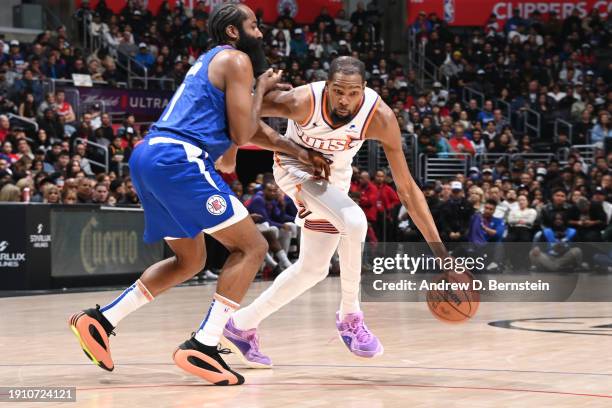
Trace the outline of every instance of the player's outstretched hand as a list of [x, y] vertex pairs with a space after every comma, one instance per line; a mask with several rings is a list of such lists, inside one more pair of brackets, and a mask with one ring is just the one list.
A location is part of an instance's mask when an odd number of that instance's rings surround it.
[[298, 157], [300, 161], [313, 167], [313, 173], [316, 178], [321, 178], [329, 181], [330, 171], [330, 164], [333, 162], [322, 154], [316, 151], [307, 149], [303, 149]]
[[257, 78], [257, 87], [262, 89], [266, 93], [272, 90], [276, 89], [277, 85], [280, 81], [282, 77], [282, 70], [277, 71], [279, 72], [274, 72], [272, 68], [267, 70]]

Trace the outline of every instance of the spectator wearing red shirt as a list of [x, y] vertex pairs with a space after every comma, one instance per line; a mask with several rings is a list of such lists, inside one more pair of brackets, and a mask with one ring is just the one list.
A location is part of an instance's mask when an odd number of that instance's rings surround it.
[[359, 201], [358, 203], [364, 212], [368, 221], [368, 231], [367, 236], [369, 241], [373, 242], [377, 242], [378, 240], [374, 230], [374, 225], [376, 225], [377, 217], [378, 213], [377, 209], [378, 189], [375, 184], [371, 182], [370, 175], [366, 170], [360, 173], [359, 184], [356, 190], [352, 192], [359, 192]]
[[380, 170], [376, 172], [374, 183], [377, 189], [378, 196], [376, 204], [378, 213], [387, 213], [387, 218], [391, 219], [391, 215], [390, 211], [397, 207], [400, 203], [398, 195], [394, 189], [389, 185], [385, 182], [386, 176], [383, 171]]
[[475, 154], [475, 148], [473, 144], [470, 140], [466, 138], [464, 132], [465, 130], [463, 124], [459, 123], [456, 123], [454, 129], [454, 135], [449, 141], [450, 146], [453, 153], [459, 153], [458, 158], [467, 158], [467, 155], [460, 153], [467, 153], [472, 156]]
[[8, 116], [4, 115], [0, 115], [0, 143], [4, 142], [11, 131], [10, 126], [10, 122]]
[[58, 90], [55, 97], [57, 108], [57, 115], [65, 117], [65, 123], [71, 123], [76, 121], [76, 116], [73, 109], [71, 104], [65, 100], [65, 92], [62, 90]]
[[370, 176], [367, 171], [363, 171], [360, 175], [359, 191], [360, 195], [359, 205], [363, 210], [369, 223], [370, 222], [375, 223], [377, 219], [377, 213], [378, 189], [375, 184], [371, 182]]
[[386, 183], [386, 174], [380, 170], [376, 172], [374, 183], [377, 189], [377, 199], [376, 203], [377, 215], [376, 232], [377, 236], [385, 241], [394, 241], [394, 237], [393, 232], [395, 231], [396, 227], [394, 220], [395, 218], [395, 211], [400, 204], [400, 201], [397, 193], [390, 185]]

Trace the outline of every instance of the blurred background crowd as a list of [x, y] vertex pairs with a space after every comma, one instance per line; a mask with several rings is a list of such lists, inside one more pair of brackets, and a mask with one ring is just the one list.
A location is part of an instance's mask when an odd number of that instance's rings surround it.
[[[342, 9], [333, 15], [325, 8], [308, 25], [295, 22], [288, 8], [274, 21], [267, 21], [261, 10], [256, 11], [264, 36], [266, 53], [272, 65], [285, 71], [285, 80], [295, 86], [326, 79], [330, 61], [337, 56], [352, 55], [366, 62], [368, 83], [396, 113], [413, 173], [422, 187], [445, 242], [527, 242], [537, 240], [612, 241], [612, 126], [610, 122], [612, 111], [612, 13], [604, 19], [596, 10], [581, 17], [577, 11], [563, 20], [553, 12], [543, 15], [536, 11], [526, 19], [518, 11], [501, 26], [494, 14], [484, 26], [457, 30], [433, 14], [421, 13], [405, 32], [407, 54], [388, 51], [380, 34], [382, 13], [375, 0], [349, 14]], [[49, 92], [43, 82], [73, 78], [73, 74], [88, 75], [99, 86], [116, 87], [126, 82], [126, 64], [149, 78], [162, 79], [145, 83], [148, 89], [171, 89], [180, 83], [193, 61], [211, 45], [207, 31], [208, 6], [202, 0], [191, 10], [163, 2], [156, 14], [149, 11], [141, 1], [130, 1], [116, 14], [101, 1], [93, 8], [84, 0], [74, 16], [80, 29], [71, 37], [64, 26], [40, 33], [31, 44], [0, 37], [0, 201], [123, 206], [139, 205], [126, 166], [133, 148], [147, 133], [148, 123], [128, 113], [118, 121], [94, 103], [83, 111], [70, 103], [61, 87]], [[378, 165], [355, 163], [350, 195], [364, 210], [370, 224], [369, 241], [410, 241], [422, 239], [398, 198], [384, 160]], [[248, 208], [274, 244], [287, 249], [295, 243], [294, 206], [276, 187], [270, 173], [224, 175]], [[450, 171], [442, 177], [429, 177], [423, 169], [435, 159], [450, 159], [461, 162], [461, 171]], [[419, 81], [419, 69], [410, 56], [418, 52], [436, 72], [430, 81]], [[99, 147], [106, 149], [110, 163], [102, 169]], [[94, 38], [95, 50], [82, 46], [86, 38]], [[530, 115], [538, 118], [538, 127], [531, 126]], [[130, 85], [135, 89], [145, 85], [135, 80]]]

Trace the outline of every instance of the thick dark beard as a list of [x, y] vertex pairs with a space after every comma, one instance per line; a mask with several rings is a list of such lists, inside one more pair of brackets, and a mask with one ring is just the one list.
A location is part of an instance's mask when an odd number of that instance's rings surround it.
[[341, 116], [336, 113], [335, 110], [331, 110], [330, 115], [330, 119], [332, 120], [333, 124], [346, 123], [353, 119], [355, 116], [354, 114], [350, 114], [345, 116]]
[[269, 68], [269, 64], [266, 58], [263, 45], [263, 41], [247, 34], [241, 26], [239, 29], [239, 39], [236, 44], [236, 48], [248, 55], [252, 63], [254, 76], [257, 77], [265, 72]]

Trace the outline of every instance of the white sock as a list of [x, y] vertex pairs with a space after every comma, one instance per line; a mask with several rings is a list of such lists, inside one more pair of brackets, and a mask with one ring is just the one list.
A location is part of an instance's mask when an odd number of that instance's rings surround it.
[[234, 312], [239, 308], [239, 304], [236, 303], [216, 293], [215, 293], [210, 307], [206, 316], [202, 322], [195, 336], [195, 339], [202, 344], [210, 346], [217, 346], [226, 324]]
[[[288, 253], [292, 236], [292, 231], [288, 231], [284, 230], [280, 229], [282, 230], [279, 230], [279, 235], [278, 239], [282, 249], [287, 253]], [[290, 224], [286, 224], [284, 225], [288, 225]]]
[[118, 297], [114, 301], [99, 309], [102, 313], [115, 328], [121, 320], [134, 311], [153, 300], [153, 297], [143, 283], [139, 280], [138, 280], [129, 287]]
[[278, 264], [269, 253], [270, 252], [266, 252], [264, 260], [265, 263], [273, 269], [277, 267], [278, 265]]
[[286, 252], [282, 249], [275, 253], [275, 255], [279, 262], [282, 267], [286, 269], [287, 268], [293, 264], [289, 261]]
[[238, 329], [246, 330], [258, 327], [263, 320], [297, 297], [323, 279], [328, 273], [329, 262], [338, 244], [339, 234], [329, 234], [302, 229], [301, 244], [301, 250], [297, 261], [278, 275], [270, 287], [269, 287], [248, 306], [241, 309], [233, 315], [233, 322]]

